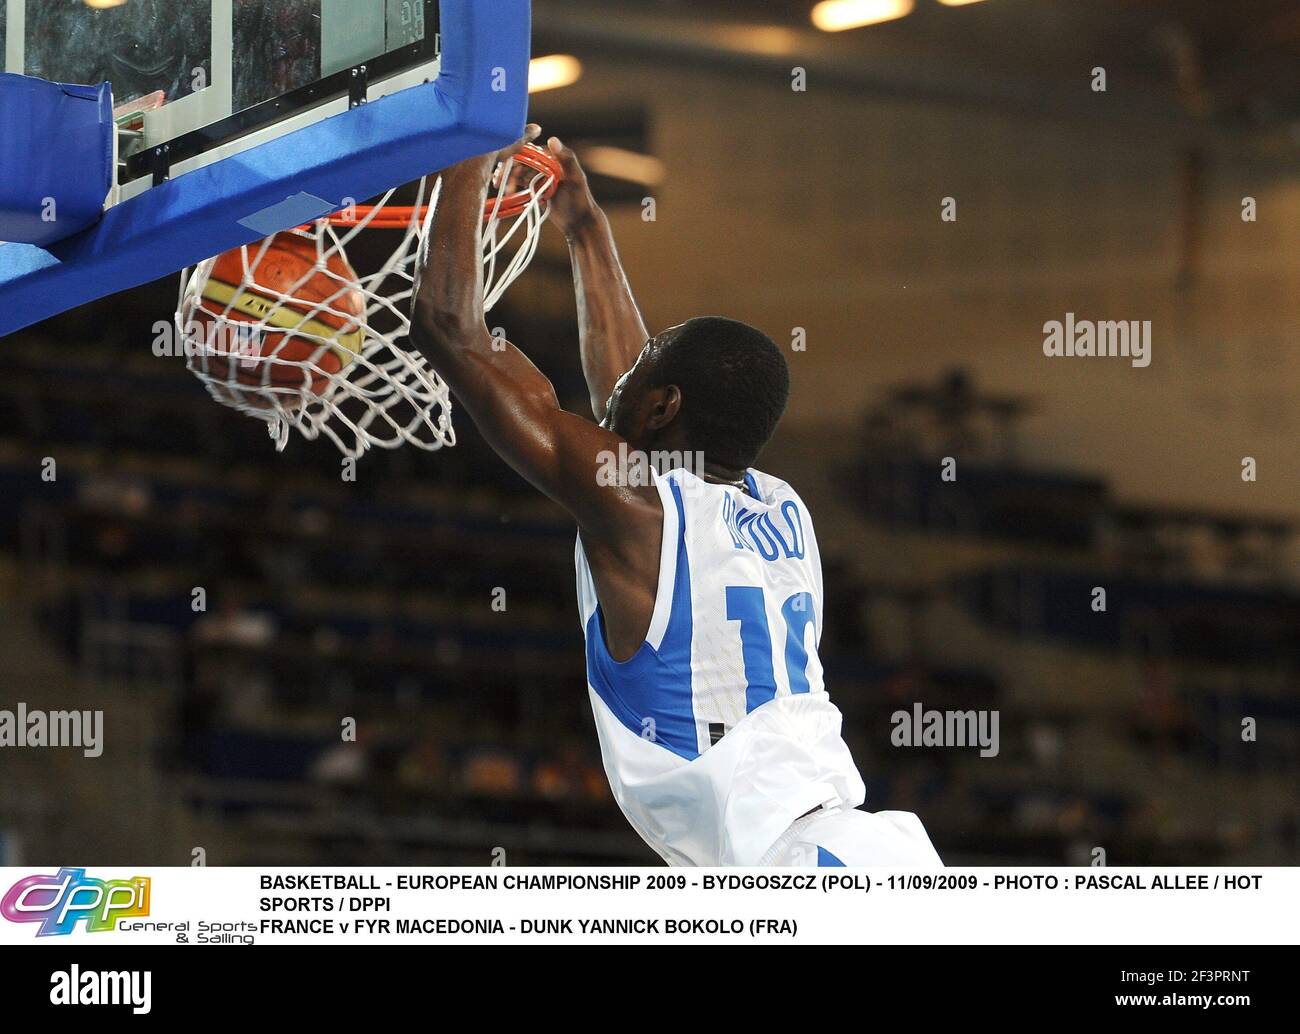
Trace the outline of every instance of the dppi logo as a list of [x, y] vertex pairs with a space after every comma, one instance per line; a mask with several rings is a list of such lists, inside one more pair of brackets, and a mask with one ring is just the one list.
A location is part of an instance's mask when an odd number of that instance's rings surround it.
[[82, 868], [61, 868], [57, 875], [35, 875], [24, 878], [13, 885], [0, 901], [0, 915], [12, 922], [42, 923], [36, 936], [67, 935], [73, 931], [78, 921], [85, 920], [87, 932], [112, 931], [120, 918], [148, 916], [150, 903], [150, 879], [138, 876], [131, 880], [105, 881], [86, 877]]

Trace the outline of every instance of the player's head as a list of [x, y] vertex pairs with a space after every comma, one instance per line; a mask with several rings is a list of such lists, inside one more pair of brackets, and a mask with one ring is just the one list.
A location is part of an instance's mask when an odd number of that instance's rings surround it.
[[719, 317], [699, 317], [665, 331], [650, 340], [633, 367], [619, 380], [610, 398], [605, 425], [640, 449], [667, 448], [702, 453], [705, 463], [727, 470], [741, 471], [752, 465], [772, 434], [786, 406], [789, 393], [789, 372], [785, 358], [771, 338], [744, 323]]

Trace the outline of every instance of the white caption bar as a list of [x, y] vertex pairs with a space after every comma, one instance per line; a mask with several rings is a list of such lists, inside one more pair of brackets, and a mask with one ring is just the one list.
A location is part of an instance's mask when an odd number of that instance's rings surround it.
[[581, 869], [521, 868], [425, 869], [87, 868], [65, 867], [0, 868], [0, 944], [360, 944], [767, 943], [842, 944], [1296, 944], [1300, 904], [1300, 868], [1214, 869], [950, 869], [924, 874], [875, 869]]

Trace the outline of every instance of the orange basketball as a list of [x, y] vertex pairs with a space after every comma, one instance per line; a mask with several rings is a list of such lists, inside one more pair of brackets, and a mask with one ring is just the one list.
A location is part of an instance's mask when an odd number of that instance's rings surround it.
[[[318, 260], [316, 241], [293, 230], [277, 234], [267, 243], [247, 246], [247, 273], [243, 249], [236, 248], [216, 258], [193, 316], [202, 326], [206, 369], [210, 376], [230, 383], [230, 363], [234, 364], [234, 384], [308, 390], [319, 395], [324, 391], [330, 378], [351, 363], [363, 344], [364, 298], [355, 272], [338, 252]], [[256, 325], [246, 337], [239, 332], [239, 324]], [[292, 405], [294, 397], [287, 392], [278, 396], [283, 404]], [[309, 361], [318, 369], [314, 370], [288, 364]], [[273, 357], [285, 362], [262, 362], [258, 357]], [[258, 402], [257, 396], [250, 394], [245, 401]]]

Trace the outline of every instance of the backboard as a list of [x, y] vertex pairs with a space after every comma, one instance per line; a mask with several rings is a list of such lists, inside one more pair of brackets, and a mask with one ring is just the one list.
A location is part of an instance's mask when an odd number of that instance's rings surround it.
[[[526, 114], [530, 9], [525, 0], [0, 0], [0, 50], [4, 71], [69, 84], [111, 83], [116, 118], [114, 175], [102, 218], [88, 229], [43, 246], [0, 244], [0, 335], [98, 297], [174, 272], [206, 257], [329, 213], [476, 153], [509, 144], [520, 135]], [[22, 177], [31, 157], [0, 138], [0, 177]]]

